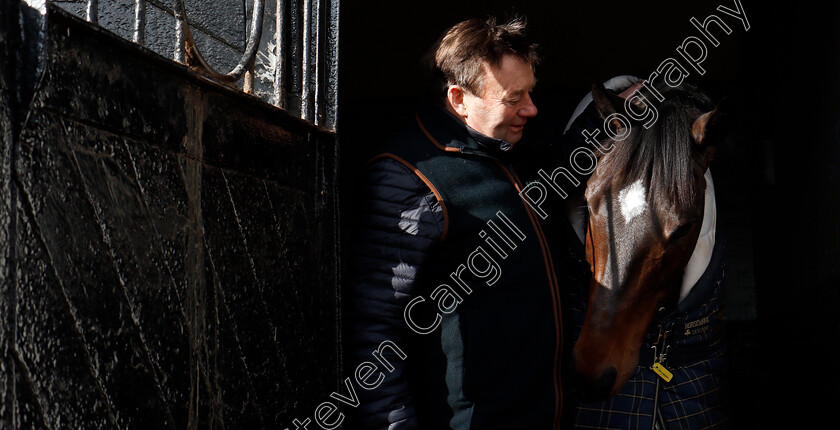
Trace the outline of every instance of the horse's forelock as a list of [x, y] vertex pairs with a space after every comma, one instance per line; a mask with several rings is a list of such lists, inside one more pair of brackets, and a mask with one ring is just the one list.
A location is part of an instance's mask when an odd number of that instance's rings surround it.
[[660, 118], [648, 129], [639, 124], [634, 124], [635, 131], [623, 142], [617, 144], [610, 156], [605, 160], [609, 165], [607, 171], [618, 172], [614, 177], [619, 190], [641, 179], [648, 186], [650, 197], [660, 201], [665, 198], [681, 209], [691, 204], [695, 195], [695, 181], [686, 179], [692, 177], [693, 162], [697, 150], [691, 136], [691, 126], [696, 118], [713, 107], [711, 100], [693, 87], [686, 85], [682, 87], [663, 92], [665, 100], [656, 106]]

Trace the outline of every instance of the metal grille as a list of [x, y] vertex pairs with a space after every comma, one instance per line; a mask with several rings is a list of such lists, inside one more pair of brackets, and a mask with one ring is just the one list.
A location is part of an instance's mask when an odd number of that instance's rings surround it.
[[337, 107], [339, 0], [107, 0], [53, 0], [58, 6], [173, 60], [187, 65], [213, 80], [236, 87], [273, 105], [286, 110], [303, 119], [331, 130], [335, 130]]

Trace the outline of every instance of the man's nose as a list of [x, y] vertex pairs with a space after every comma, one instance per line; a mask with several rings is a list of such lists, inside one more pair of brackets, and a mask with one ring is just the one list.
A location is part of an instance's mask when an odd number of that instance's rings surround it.
[[519, 115], [523, 117], [534, 117], [537, 115], [538, 111], [530, 96], [530, 94], [526, 93], [523, 107], [519, 111]]

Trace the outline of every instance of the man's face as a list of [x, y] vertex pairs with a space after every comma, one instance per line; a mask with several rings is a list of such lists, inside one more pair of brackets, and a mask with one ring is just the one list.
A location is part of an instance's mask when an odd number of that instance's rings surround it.
[[512, 55], [504, 55], [499, 68], [495, 68], [485, 63], [483, 93], [480, 97], [464, 91], [464, 107], [462, 117], [467, 124], [477, 131], [487, 136], [504, 140], [510, 143], [516, 143], [521, 139], [524, 126], [529, 118], [536, 116], [537, 110], [530, 97], [530, 93], [536, 82], [531, 64], [523, 61]]

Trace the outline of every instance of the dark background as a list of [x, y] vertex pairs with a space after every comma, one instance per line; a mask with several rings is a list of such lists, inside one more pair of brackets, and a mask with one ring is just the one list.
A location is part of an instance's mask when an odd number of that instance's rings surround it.
[[415, 98], [422, 92], [421, 56], [445, 28], [461, 20], [491, 14], [503, 18], [517, 12], [528, 17], [531, 38], [540, 45], [544, 60], [537, 70], [538, 84], [533, 95], [540, 112], [526, 132], [531, 139], [565, 124], [571, 111], [592, 84], [623, 73], [645, 78], [668, 56], [685, 63], [675, 50], [687, 36], [701, 36], [688, 20], [717, 14], [734, 30], [730, 36], [713, 27], [721, 46], [709, 48], [703, 77], [689, 68], [691, 78], [716, 99], [726, 97], [734, 101], [738, 119], [729, 139], [719, 149], [714, 172], [721, 220], [728, 234], [727, 309], [734, 428], [807, 428], [830, 417], [840, 398], [837, 356], [840, 351], [840, 321], [835, 317], [840, 301], [840, 127], [838, 120], [838, 5], [823, 2], [823, 7], [749, 0], [741, 1], [751, 27], [746, 32], [740, 21], [715, 10], [720, 4], [734, 10], [734, 0], [685, 2], [541, 1], [491, 1], [475, 7], [474, 2], [429, 0], [421, 2], [368, 1], [342, 5], [339, 120], [343, 217], [352, 214], [355, 173], [377, 143], [414, 114]]

